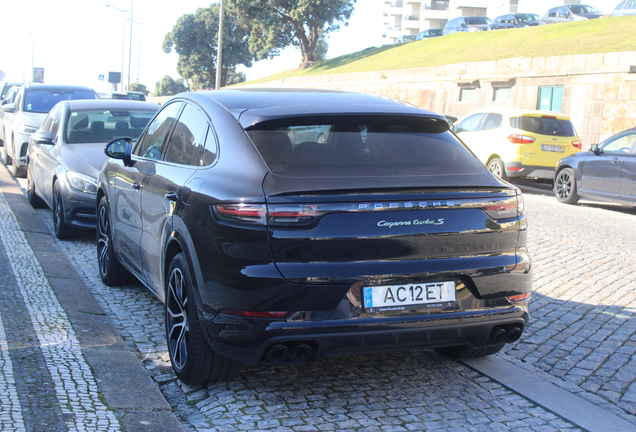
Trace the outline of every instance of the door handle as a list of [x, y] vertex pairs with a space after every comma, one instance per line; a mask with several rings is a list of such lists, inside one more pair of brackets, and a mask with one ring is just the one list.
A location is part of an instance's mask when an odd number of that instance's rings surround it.
[[132, 184], [132, 188], [135, 190], [140, 190], [142, 187], [143, 186], [139, 183], [136, 182]]
[[171, 192], [166, 193], [165, 196], [169, 201], [173, 201], [173, 202], [178, 200], [178, 197], [176, 193], [171, 191]]
[[620, 159], [616, 157], [612, 159], [612, 163], [617, 163], [621, 160]]

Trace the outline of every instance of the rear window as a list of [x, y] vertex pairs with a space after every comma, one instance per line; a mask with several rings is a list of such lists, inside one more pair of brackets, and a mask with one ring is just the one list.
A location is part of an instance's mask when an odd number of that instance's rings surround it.
[[331, 176], [353, 177], [358, 176], [397, 176], [463, 174], [483, 173], [484, 167], [448, 130], [448, 124], [445, 120], [410, 116], [369, 115], [365, 116], [326, 116], [306, 118], [293, 118], [273, 120], [254, 125], [246, 131], [271, 171], [294, 177]]
[[30, 112], [47, 113], [60, 101], [70, 100], [91, 99], [97, 99], [97, 96], [95, 92], [85, 91], [63, 90], [32, 90], [25, 93], [24, 106], [24, 111]]
[[474, 25], [480, 25], [489, 24], [490, 20], [486, 17], [464, 17], [464, 21], [465, 20], [467, 24]]
[[550, 116], [537, 117], [527, 116], [521, 116], [517, 117], [510, 117], [510, 126], [525, 131], [545, 135], [570, 136], [575, 136], [576, 133], [572, 124], [571, 121], [558, 119]]
[[70, 117], [67, 122], [66, 137], [66, 142], [70, 144], [79, 143], [90, 143], [109, 142], [115, 138], [126, 137], [136, 140], [139, 136], [148, 122], [154, 115], [156, 111], [150, 110], [77, 110], [70, 113]]

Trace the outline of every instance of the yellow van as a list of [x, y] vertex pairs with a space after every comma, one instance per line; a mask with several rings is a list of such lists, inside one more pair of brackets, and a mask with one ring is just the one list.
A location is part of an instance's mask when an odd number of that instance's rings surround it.
[[511, 177], [529, 177], [547, 179], [553, 179], [556, 165], [559, 160], [581, 150], [582, 143], [568, 117], [556, 112], [524, 110], [508, 107], [487, 107], [472, 112], [456, 122], [453, 128], [455, 133], [488, 168], [495, 175], [505, 180]]

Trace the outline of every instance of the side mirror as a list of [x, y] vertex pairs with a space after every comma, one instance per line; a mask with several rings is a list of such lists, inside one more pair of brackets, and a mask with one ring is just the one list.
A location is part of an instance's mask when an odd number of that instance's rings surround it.
[[596, 155], [600, 155], [602, 152], [602, 150], [600, 149], [598, 144], [592, 144], [590, 147], [590, 151], [594, 153]]
[[7, 104], [2, 106], [2, 110], [7, 113], [14, 113], [15, 111], [15, 104], [11, 103], [12, 104]]
[[122, 160], [125, 166], [131, 166], [131, 159], [132, 145], [133, 141], [129, 138], [118, 138], [108, 143], [104, 149], [104, 153], [110, 158]]
[[54, 136], [52, 132], [48, 131], [38, 131], [33, 134], [31, 138], [32, 139], [34, 143], [41, 145], [54, 145], [56, 144], [52, 141], [54, 140]]

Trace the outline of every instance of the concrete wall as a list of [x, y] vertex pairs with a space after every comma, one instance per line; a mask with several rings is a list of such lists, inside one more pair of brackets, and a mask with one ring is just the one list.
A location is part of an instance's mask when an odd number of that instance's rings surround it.
[[[276, 81], [255, 85], [247, 85], [253, 87], [285, 87], [334, 89], [363, 92], [405, 100], [425, 109], [460, 117], [481, 106], [498, 105], [514, 106], [525, 109], [536, 109], [540, 86], [562, 85], [564, 89], [562, 112], [571, 117], [585, 148], [629, 127], [636, 126], [636, 52], [612, 53], [553, 57], [519, 58], [485, 62], [467, 63], [413, 69], [304, 77], [284, 78]], [[511, 101], [493, 102], [494, 88], [498, 86], [512, 86]], [[476, 101], [460, 101], [461, 87], [477, 89]]]

